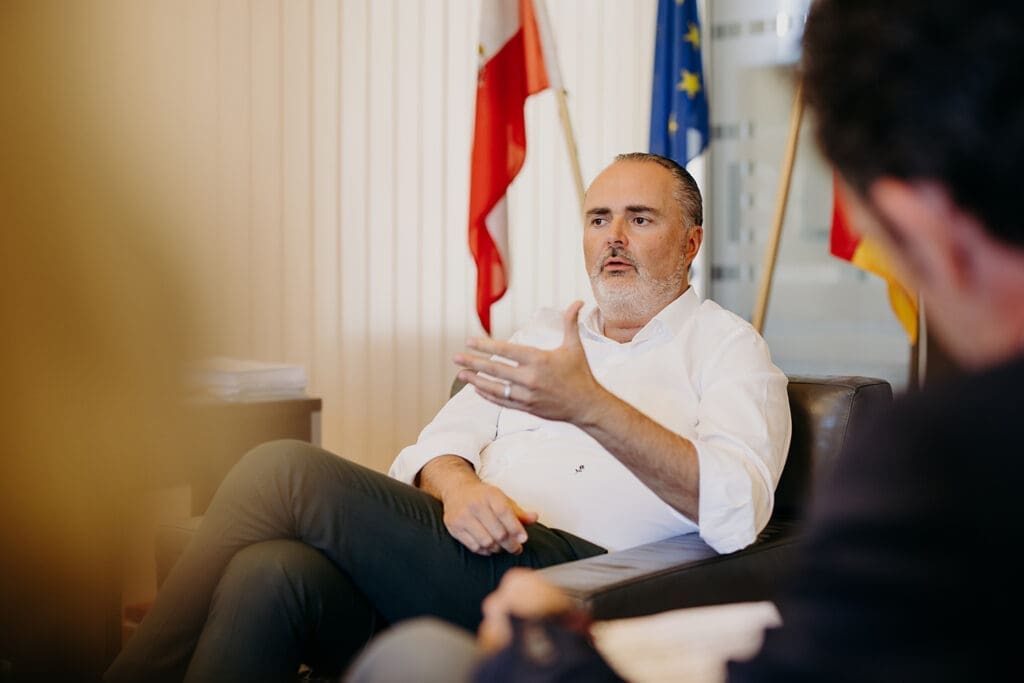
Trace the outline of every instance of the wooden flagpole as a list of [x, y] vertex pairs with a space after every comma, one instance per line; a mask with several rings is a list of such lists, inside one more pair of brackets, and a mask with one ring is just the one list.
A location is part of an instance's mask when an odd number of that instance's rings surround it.
[[763, 333], [764, 324], [773, 275], [787, 203], [803, 112], [802, 82], [798, 82], [796, 87], [785, 151], [781, 168], [780, 179], [776, 200], [775, 212], [763, 263], [761, 279], [752, 319], [752, 324], [759, 333]]
[[585, 191], [580, 166], [576, 143], [567, 104], [567, 94], [565, 88], [558, 88], [556, 92], [560, 118], [574, 179], [581, 215], [584, 205]]
[[560, 66], [557, 57], [557, 49], [548, 16], [544, 0], [535, 0], [534, 6], [543, 42], [547, 46], [544, 52], [546, 61], [549, 57], [554, 71], [557, 75], [558, 86], [554, 88], [557, 100], [559, 117], [566, 145], [577, 194], [580, 211], [582, 214], [585, 194], [577, 147], [568, 108], [567, 99], [567, 92], [562, 82]]
[[927, 357], [927, 335], [922, 297], [918, 292], [917, 302], [918, 329], [916, 339], [911, 345], [908, 378], [908, 391], [916, 391], [922, 388], [926, 377]]

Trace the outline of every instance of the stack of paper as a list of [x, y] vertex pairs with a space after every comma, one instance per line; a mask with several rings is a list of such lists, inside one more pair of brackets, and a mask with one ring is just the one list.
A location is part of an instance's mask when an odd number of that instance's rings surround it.
[[772, 602], [748, 602], [673, 610], [649, 616], [596, 622], [591, 629], [596, 648], [614, 669], [630, 683], [663, 683], [684, 681], [688, 683], [723, 683], [726, 679], [728, 660], [745, 660], [757, 653], [763, 641], [764, 629], [781, 625], [781, 617]]
[[304, 366], [220, 357], [213, 357], [192, 363], [187, 369], [187, 384], [199, 396], [231, 401], [253, 401], [301, 398], [306, 396], [307, 379]]

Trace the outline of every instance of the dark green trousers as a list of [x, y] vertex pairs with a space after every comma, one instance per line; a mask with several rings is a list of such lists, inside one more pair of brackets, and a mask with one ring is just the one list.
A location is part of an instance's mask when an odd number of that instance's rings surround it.
[[568, 533], [536, 524], [527, 527], [529, 538], [521, 555], [499, 554], [484, 558], [471, 552], [446, 532], [441, 502], [421, 491], [301, 441], [274, 441], [253, 449], [233, 468], [216, 493], [196, 535], [167, 578], [148, 614], [104, 676], [107, 681], [269, 681], [293, 679], [302, 662], [319, 671], [340, 672], [376, 631], [407, 618], [432, 615], [472, 630], [479, 625], [481, 600], [496, 587], [504, 571], [514, 566], [542, 567], [603, 553], [604, 549]]

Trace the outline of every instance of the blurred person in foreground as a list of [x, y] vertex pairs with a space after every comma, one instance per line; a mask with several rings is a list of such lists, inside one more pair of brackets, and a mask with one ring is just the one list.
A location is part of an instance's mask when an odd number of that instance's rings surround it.
[[[1007, 680], [1019, 677], [1018, 644], [1022, 563], [1013, 548], [1024, 532], [1018, 501], [1024, 476], [1018, 396], [1024, 386], [1024, 219], [1020, 217], [1019, 180], [1024, 171], [1024, 93], [1018, 83], [1024, 68], [1024, 4], [993, 0], [818, 0], [807, 17], [801, 67], [807, 105], [814, 115], [819, 146], [841, 175], [841, 198], [855, 227], [887, 251], [904, 282], [922, 292], [930, 330], [966, 371], [906, 397], [858, 436], [817, 491], [801, 565], [777, 601], [783, 626], [767, 630], [761, 649], [751, 660], [728, 662], [728, 681], [933, 681]], [[571, 641], [551, 640], [562, 656], [547, 656], [547, 670], [509, 650], [510, 617], [536, 619], [564, 636], [558, 617], [572, 612], [571, 601], [534, 572], [516, 571], [484, 603], [479, 649], [469, 635], [419, 621], [382, 637], [350, 673], [353, 681], [383, 680], [394, 675], [411, 648], [430, 649], [431, 657], [418, 657], [417, 680], [435, 680], [423, 663], [436, 663], [448, 680], [511, 681], [530, 670], [529, 680], [612, 680], [616, 673], [600, 666], [599, 655], [587, 645], [585, 628]]]
[[157, 158], [143, 154], [156, 129], [143, 100], [132, 98], [142, 54], [126, 49], [116, 6], [108, 2], [69, 3], [58, 0], [14, 0], [0, 4], [0, 343], [0, 586], [0, 681], [96, 681], [120, 647], [123, 571], [133, 500], [148, 488], [170, 480], [189, 432], [181, 401], [180, 363], [185, 362], [194, 321], [175, 251], [165, 239], [178, 226], [175, 208], [181, 201], [155, 183]]

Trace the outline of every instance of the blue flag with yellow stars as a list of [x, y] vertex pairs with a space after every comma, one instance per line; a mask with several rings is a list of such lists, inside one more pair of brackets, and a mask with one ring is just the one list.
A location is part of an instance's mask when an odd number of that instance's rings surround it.
[[696, 0], [659, 0], [652, 94], [650, 137], [650, 152], [671, 158], [684, 166], [706, 148], [709, 140], [709, 115], [703, 76], [701, 52], [701, 34]]

